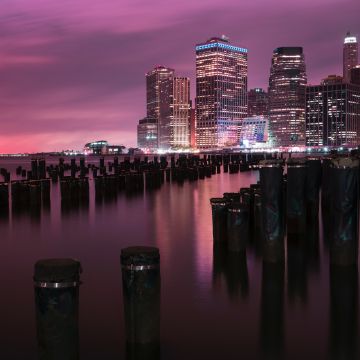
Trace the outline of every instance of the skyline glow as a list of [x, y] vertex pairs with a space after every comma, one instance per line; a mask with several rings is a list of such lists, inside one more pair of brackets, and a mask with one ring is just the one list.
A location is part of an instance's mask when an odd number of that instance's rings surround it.
[[282, 46], [303, 46], [305, 55], [309, 82], [315, 84], [328, 75], [342, 73], [342, 46], [347, 30], [355, 35], [359, 33], [358, 14], [360, 10], [359, 0], [321, 0], [315, 1], [305, 0], [295, 3], [284, 0], [260, 1], [243, 0], [240, 4], [237, 0], [225, 0], [220, 4], [214, 0], [184, 1], [180, 3], [161, 0], [156, 0], [150, 3], [144, 0], [101, 1], [97, 0], [65, 0], [58, 2], [51, 0], [3, 0], [1, 4], [0, 27], [1, 35], [0, 62], [0, 108], [1, 112], [0, 153], [15, 152], [48, 151], [67, 149], [80, 149], [85, 143], [103, 138], [114, 144], [136, 145], [136, 124], [145, 114], [145, 73], [159, 63], [174, 69], [179, 76], [190, 76], [192, 83], [192, 99], [195, 93], [195, 45], [215, 36], [229, 35], [231, 45], [249, 49], [249, 88], [260, 87], [267, 88], [272, 53], [275, 48]]

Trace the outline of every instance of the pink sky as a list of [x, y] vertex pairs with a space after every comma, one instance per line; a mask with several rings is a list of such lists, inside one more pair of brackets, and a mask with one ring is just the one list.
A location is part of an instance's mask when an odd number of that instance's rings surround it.
[[185, 0], [181, 1], [161, 0], [61, 0], [1, 0], [0, 8], [0, 153], [15, 152], [48, 151], [67, 149], [80, 149], [88, 141], [102, 139], [131, 146], [136, 145], [136, 124], [145, 114], [145, 73], [155, 65], [161, 64], [174, 68], [179, 75], [191, 76], [194, 91], [195, 56], [194, 45], [216, 35], [227, 34], [233, 44], [249, 48], [249, 87], [267, 87], [272, 50], [280, 46], [304, 46], [309, 82], [316, 83], [329, 74], [341, 74], [342, 48], [343, 35], [349, 30], [360, 36], [360, 0], [304, 0], [300, 1], [278, 0]]

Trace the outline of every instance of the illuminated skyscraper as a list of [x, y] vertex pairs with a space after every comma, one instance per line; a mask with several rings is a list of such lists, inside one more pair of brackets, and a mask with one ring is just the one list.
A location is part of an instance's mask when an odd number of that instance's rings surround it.
[[158, 149], [166, 149], [170, 147], [170, 141], [172, 114], [174, 70], [163, 66], [158, 66], [147, 73], [146, 78], [147, 109], [147, 118], [155, 119], [158, 127]]
[[248, 115], [249, 117], [254, 116], [261, 116], [268, 117], [269, 111], [269, 102], [268, 93], [263, 90], [264, 89], [258, 88], [254, 88], [256, 89], [251, 89], [248, 93]]
[[[190, 79], [185, 77], [175, 77], [174, 70], [163, 66], [158, 66], [146, 74], [147, 117], [139, 122], [138, 131], [138, 143], [144, 145], [152, 145], [146, 148], [153, 149], [156, 138], [157, 149], [166, 150], [174, 148], [185, 147], [189, 147], [189, 132], [190, 102]], [[154, 131], [154, 123], [157, 127], [156, 134]]]
[[269, 128], [276, 146], [298, 146], [305, 145], [305, 90], [307, 81], [305, 61], [302, 47], [281, 47], [274, 50], [272, 59], [272, 63], [269, 81], [269, 111], [270, 119]]
[[344, 40], [343, 53], [343, 74], [344, 82], [346, 83], [350, 83], [351, 75], [351, 69], [357, 65], [358, 63], [358, 46], [357, 39], [354, 35], [353, 37], [348, 31]]
[[170, 144], [171, 148], [183, 148], [189, 146], [189, 135], [190, 107], [190, 79], [185, 77], [175, 77], [173, 84], [173, 96], [172, 113], [172, 117], [170, 125]]
[[196, 45], [196, 98], [197, 148], [212, 148], [236, 145], [238, 144], [241, 120], [247, 116], [247, 49], [231, 45], [226, 37], [220, 38], [212, 38], [205, 43]]
[[357, 146], [360, 142], [360, 85], [344, 83], [339, 76], [337, 83], [334, 76], [333, 76], [322, 81], [321, 85], [307, 87], [306, 96], [306, 144], [309, 146]]

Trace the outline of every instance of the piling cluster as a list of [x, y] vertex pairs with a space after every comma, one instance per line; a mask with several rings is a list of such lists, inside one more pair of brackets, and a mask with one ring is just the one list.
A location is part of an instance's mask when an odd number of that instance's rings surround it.
[[224, 194], [222, 198], [214, 198], [210, 200], [212, 208], [214, 246], [220, 243], [225, 244], [229, 252], [244, 252], [250, 238], [256, 242], [264, 261], [268, 263], [275, 263], [285, 261], [285, 250], [284, 241], [287, 234], [288, 252], [295, 246], [304, 245], [310, 237], [309, 232], [318, 221], [320, 198], [320, 192], [325, 241], [329, 243], [331, 264], [338, 265], [353, 265], [357, 263], [358, 245], [359, 161], [356, 157], [333, 157], [324, 159], [316, 158], [289, 158], [286, 162], [282, 159], [261, 160], [259, 164], [260, 172], [260, 180], [258, 184], [253, 184], [248, 188], [242, 188], [239, 192]]

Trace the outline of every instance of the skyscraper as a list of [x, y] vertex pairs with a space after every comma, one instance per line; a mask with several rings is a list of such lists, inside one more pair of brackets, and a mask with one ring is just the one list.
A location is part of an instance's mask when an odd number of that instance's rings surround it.
[[180, 147], [184, 148], [189, 146], [189, 136], [190, 106], [190, 79], [186, 77], [174, 77], [173, 86], [173, 96], [172, 113], [172, 117], [170, 125], [170, 144], [171, 148], [176, 148]]
[[357, 65], [358, 63], [358, 46], [357, 39], [354, 35], [353, 37], [348, 31], [344, 40], [343, 51], [343, 74], [344, 82], [346, 83], [350, 83], [351, 75], [351, 69]]
[[255, 88], [248, 91], [248, 115], [249, 117], [254, 116], [261, 116], [268, 117], [269, 113], [269, 102], [268, 93], [261, 88]]
[[309, 146], [357, 146], [360, 142], [360, 85], [344, 83], [339, 76], [337, 83], [334, 76], [333, 76], [322, 81], [321, 85], [312, 86], [308, 86], [306, 93], [306, 144]]
[[170, 147], [170, 141], [172, 114], [174, 70], [163, 66], [157, 66], [146, 74], [146, 84], [147, 106], [147, 118], [155, 119], [158, 127], [158, 149], [166, 149]]
[[239, 132], [242, 119], [247, 116], [247, 49], [231, 45], [226, 37], [212, 38], [204, 43], [196, 45], [196, 98], [197, 148], [212, 148], [237, 145], [239, 140]]
[[[162, 150], [168, 150], [170, 149], [189, 146], [189, 129], [190, 109], [191, 105], [190, 98], [190, 79], [185, 77], [176, 77], [173, 69], [167, 68], [163, 66], [157, 66], [146, 74], [146, 96], [147, 116], [139, 122], [138, 129], [138, 141], [139, 147], [145, 147], [154, 150], [154, 144], [156, 140], [156, 148]], [[154, 133], [154, 124], [156, 124], [157, 129]]]
[[305, 90], [307, 81], [305, 61], [302, 47], [281, 47], [274, 50], [272, 60], [269, 82], [269, 113], [270, 117], [269, 128], [276, 146], [298, 146], [305, 145]]

